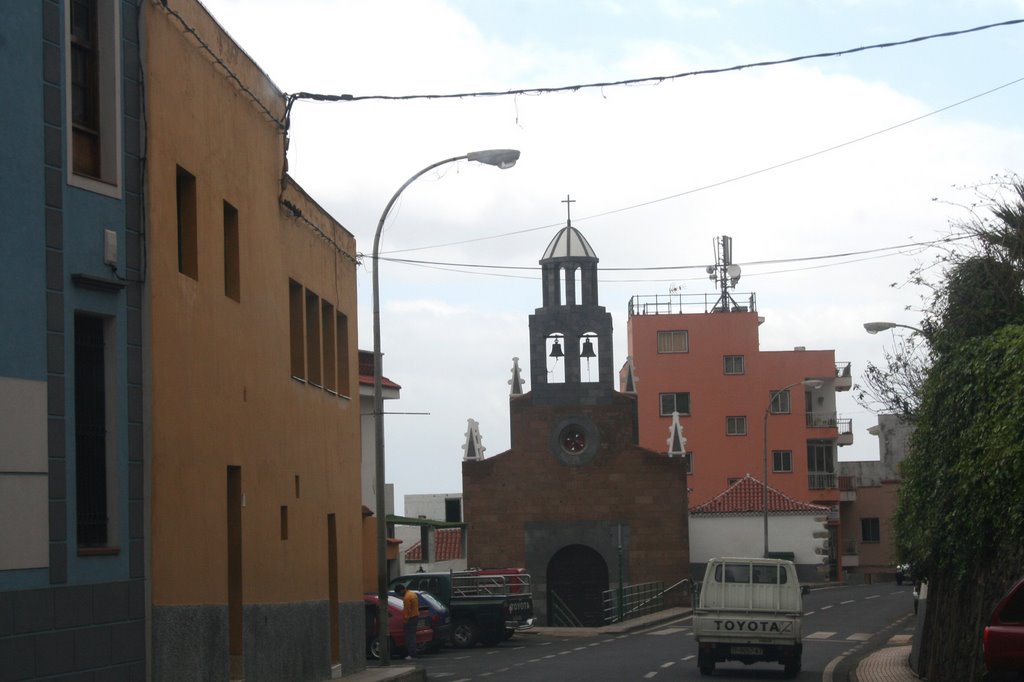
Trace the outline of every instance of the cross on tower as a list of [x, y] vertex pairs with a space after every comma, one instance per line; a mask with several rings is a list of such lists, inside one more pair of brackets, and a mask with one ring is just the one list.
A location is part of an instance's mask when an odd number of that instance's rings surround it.
[[575, 200], [572, 200], [568, 194], [565, 200], [561, 200], [561, 203], [567, 203], [567, 226], [571, 226], [571, 203], [575, 203]]

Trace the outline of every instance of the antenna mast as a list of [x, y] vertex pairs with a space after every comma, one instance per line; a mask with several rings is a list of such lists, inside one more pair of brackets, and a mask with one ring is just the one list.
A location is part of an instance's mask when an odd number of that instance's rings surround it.
[[724, 235], [713, 239], [715, 258], [715, 265], [706, 267], [711, 280], [715, 282], [721, 293], [714, 307], [712, 312], [729, 312], [740, 308], [729, 292], [734, 289], [740, 278], [741, 272], [740, 266], [733, 263], [732, 258], [732, 238]]

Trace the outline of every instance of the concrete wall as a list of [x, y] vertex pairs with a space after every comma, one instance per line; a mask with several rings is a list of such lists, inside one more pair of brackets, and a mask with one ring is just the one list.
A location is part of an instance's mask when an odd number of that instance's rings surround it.
[[[612, 406], [533, 406], [528, 395], [512, 398], [510, 408], [514, 448], [490, 459], [463, 462], [463, 502], [468, 531], [468, 565], [488, 567], [526, 567], [533, 578], [535, 611], [545, 623], [546, 573], [553, 554], [564, 547], [577, 544], [592, 548], [607, 564], [611, 585], [618, 582], [617, 541], [620, 524], [628, 541], [624, 547], [625, 580], [630, 583], [661, 581], [666, 587], [689, 575], [686, 480], [683, 463], [632, 445], [632, 397], [614, 393]], [[589, 441], [597, 448], [590, 462], [579, 466], [568, 466], [551, 452], [552, 433], [567, 419], [591, 423], [598, 437]]]
[[[0, 195], [3, 247], [0, 251], [0, 407], [0, 679], [24, 679], [63, 675], [84, 679], [99, 670], [120, 680], [145, 678], [144, 616], [144, 559], [141, 328], [141, 198], [138, 13], [135, 1], [100, 0], [97, 41], [110, 58], [99, 70], [106, 124], [102, 138], [109, 170], [100, 181], [75, 170], [69, 102], [68, 2], [43, 1], [5, 5], [0, 23], [0, 89], [9, 94], [0, 113], [5, 134], [0, 145]], [[77, 311], [103, 319], [106, 417], [104, 470], [106, 486], [105, 541], [96, 540], [86, 547], [79, 536], [75, 391], [76, 387], [75, 318]], [[104, 261], [104, 241], [108, 230], [117, 244], [116, 273]]]
[[[232, 586], [241, 597], [242, 649], [227, 661], [249, 679], [321, 679], [330, 668], [329, 558], [335, 560], [339, 604], [361, 603], [363, 559], [354, 237], [288, 179], [282, 185], [284, 96], [196, 1], [173, 2], [176, 17], [157, 3], [146, 4], [147, 65], [149, 252], [148, 338], [151, 346], [152, 576], [154, 679], [178, 679], [177, 666], [190, 666], [190, 652], [199, 651], [219, 671], [230, 645]], [[350, 370], [331, 390], [327, 379], [314, 380], [314, 364], [304, 361], [301, 379], [292, 378], [290, 281], [334, 311], [346, 315], [348, 344], [336, 358]], [[178, 270], [177, 168], [195, 177], [197, 266], [191, 274]], [[225, 284], [224, 203], [238, 210], [239, 296], [229, 296]], [[228, 467], [238, 467], [240, 483], [238, 544], [232, 544], [228, 511]], [[365, 642], [362, 628], [341, 627], [341, 659], [359, 667]], [[185, 29], [193, 29], [225, 64], [218, 67]], [[332, 558], [328, 534], [330, 515], [336, 527], [336, 550]], [[234, 549], [240, 566], [234, 583], [228, 576]], [[297, 346], [309, 358], [304, 321]], [[244, 93], [225, 73], [226, 68], [247, 87]], [[206, 642], [196, 643], [194, 633], [205, 633]]]
[[[709, 559], [717, 557], [753, 557], [764, 556], [764, 527], [762, 515], [690, 515], [690, 557], [695, 581], [703, 578], [704, 570]], [[768, 526], [769, 550], [775, 552], [793, 552], [801, 581], [818, 582], [825, 578], [822, 571], [826, 557], [818, 551], [825, 544], [821, 533], [826, 533], [824, 517], [807, 514], [770, 514]]]
[[[791, 413], [769, 415], [768, 451], [783, 450], [792, 451], [792, 472], [774, 473], [769, 460], [769, 485], [800, 501], [824, 504], [839, 502], [836, 490], [811, 490], [808, 485], [807, 440], [814, 439], [834, 440], [838, 434], [836, 427], [808, 428], [805, 416], [807, 409], [830, 414], [835, 412], [834, 382], [836, 354], [831, 350], [760, 351], [759, 343], [759, 318], [757, 312], [730, 312], [726, 313], [631, 315], [627, 322], [629, 353], [634, 363], [637, 391], [640, 445], [664, 453], [672, 416], [660, 416], [659, 393], [690, 392], [691, 414], [680, 416], [688, 451], [693, 452], [693, 467], [689, 479], [691, 505], [700, 505], [726, 489], [730, 480], [763, 471], [764, 417], [772, 391], [809, 378], [823, 379], [825, 385], [813, 392], [811, 406], [806, 403], [804, 386], [798, 385], [790, 389]], [[657, 335], [659, 331], [687, 330], [690, 350], [684, 353], [657, 353]], [[727, 435], [725, 419], [729, 416], [746, 416], [747, 435]], [[725, 355], [743, 355], [745, 373], [724, 375]]]

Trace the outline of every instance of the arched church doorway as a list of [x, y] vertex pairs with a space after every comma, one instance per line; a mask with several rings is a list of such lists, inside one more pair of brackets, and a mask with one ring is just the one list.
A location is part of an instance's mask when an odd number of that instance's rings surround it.
[[592, 627], [604, 625], [603, 592], [609, 589], [609, 576], [607, 564], [600, 554], [590, 547], [576, 544], [564, 547], [555, 553], [549, 561], [547, 569], [548, 604], [549, 624], [563, 626], [575, 625]]

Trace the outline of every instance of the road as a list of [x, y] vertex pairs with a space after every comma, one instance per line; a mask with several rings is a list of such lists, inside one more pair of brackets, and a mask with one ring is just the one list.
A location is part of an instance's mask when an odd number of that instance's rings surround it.
[[[574, 682], [645, 680], [702, 680], [696, 666], [696, 647], [688, 614], [676, 620], [622, 634], [583, 634], [548, 630], [521, 634], [499, 646], [468, 650], [446, 649], [418, 660], [432, 682], [467, 682], [527, 680]], [[908, 638], [912, 628], [912, 595], [910, 586], [899, 587], [891, 583], [882, 585], [844, 586], [814, 590], [804, 597], [804, 643], [803, 670], [796, 680], [832, 682], [845, 681], [846, 672], [862, 655], [892, 639]], [[713, 679], [787, 679], [778, 664], [719, 663]]]

